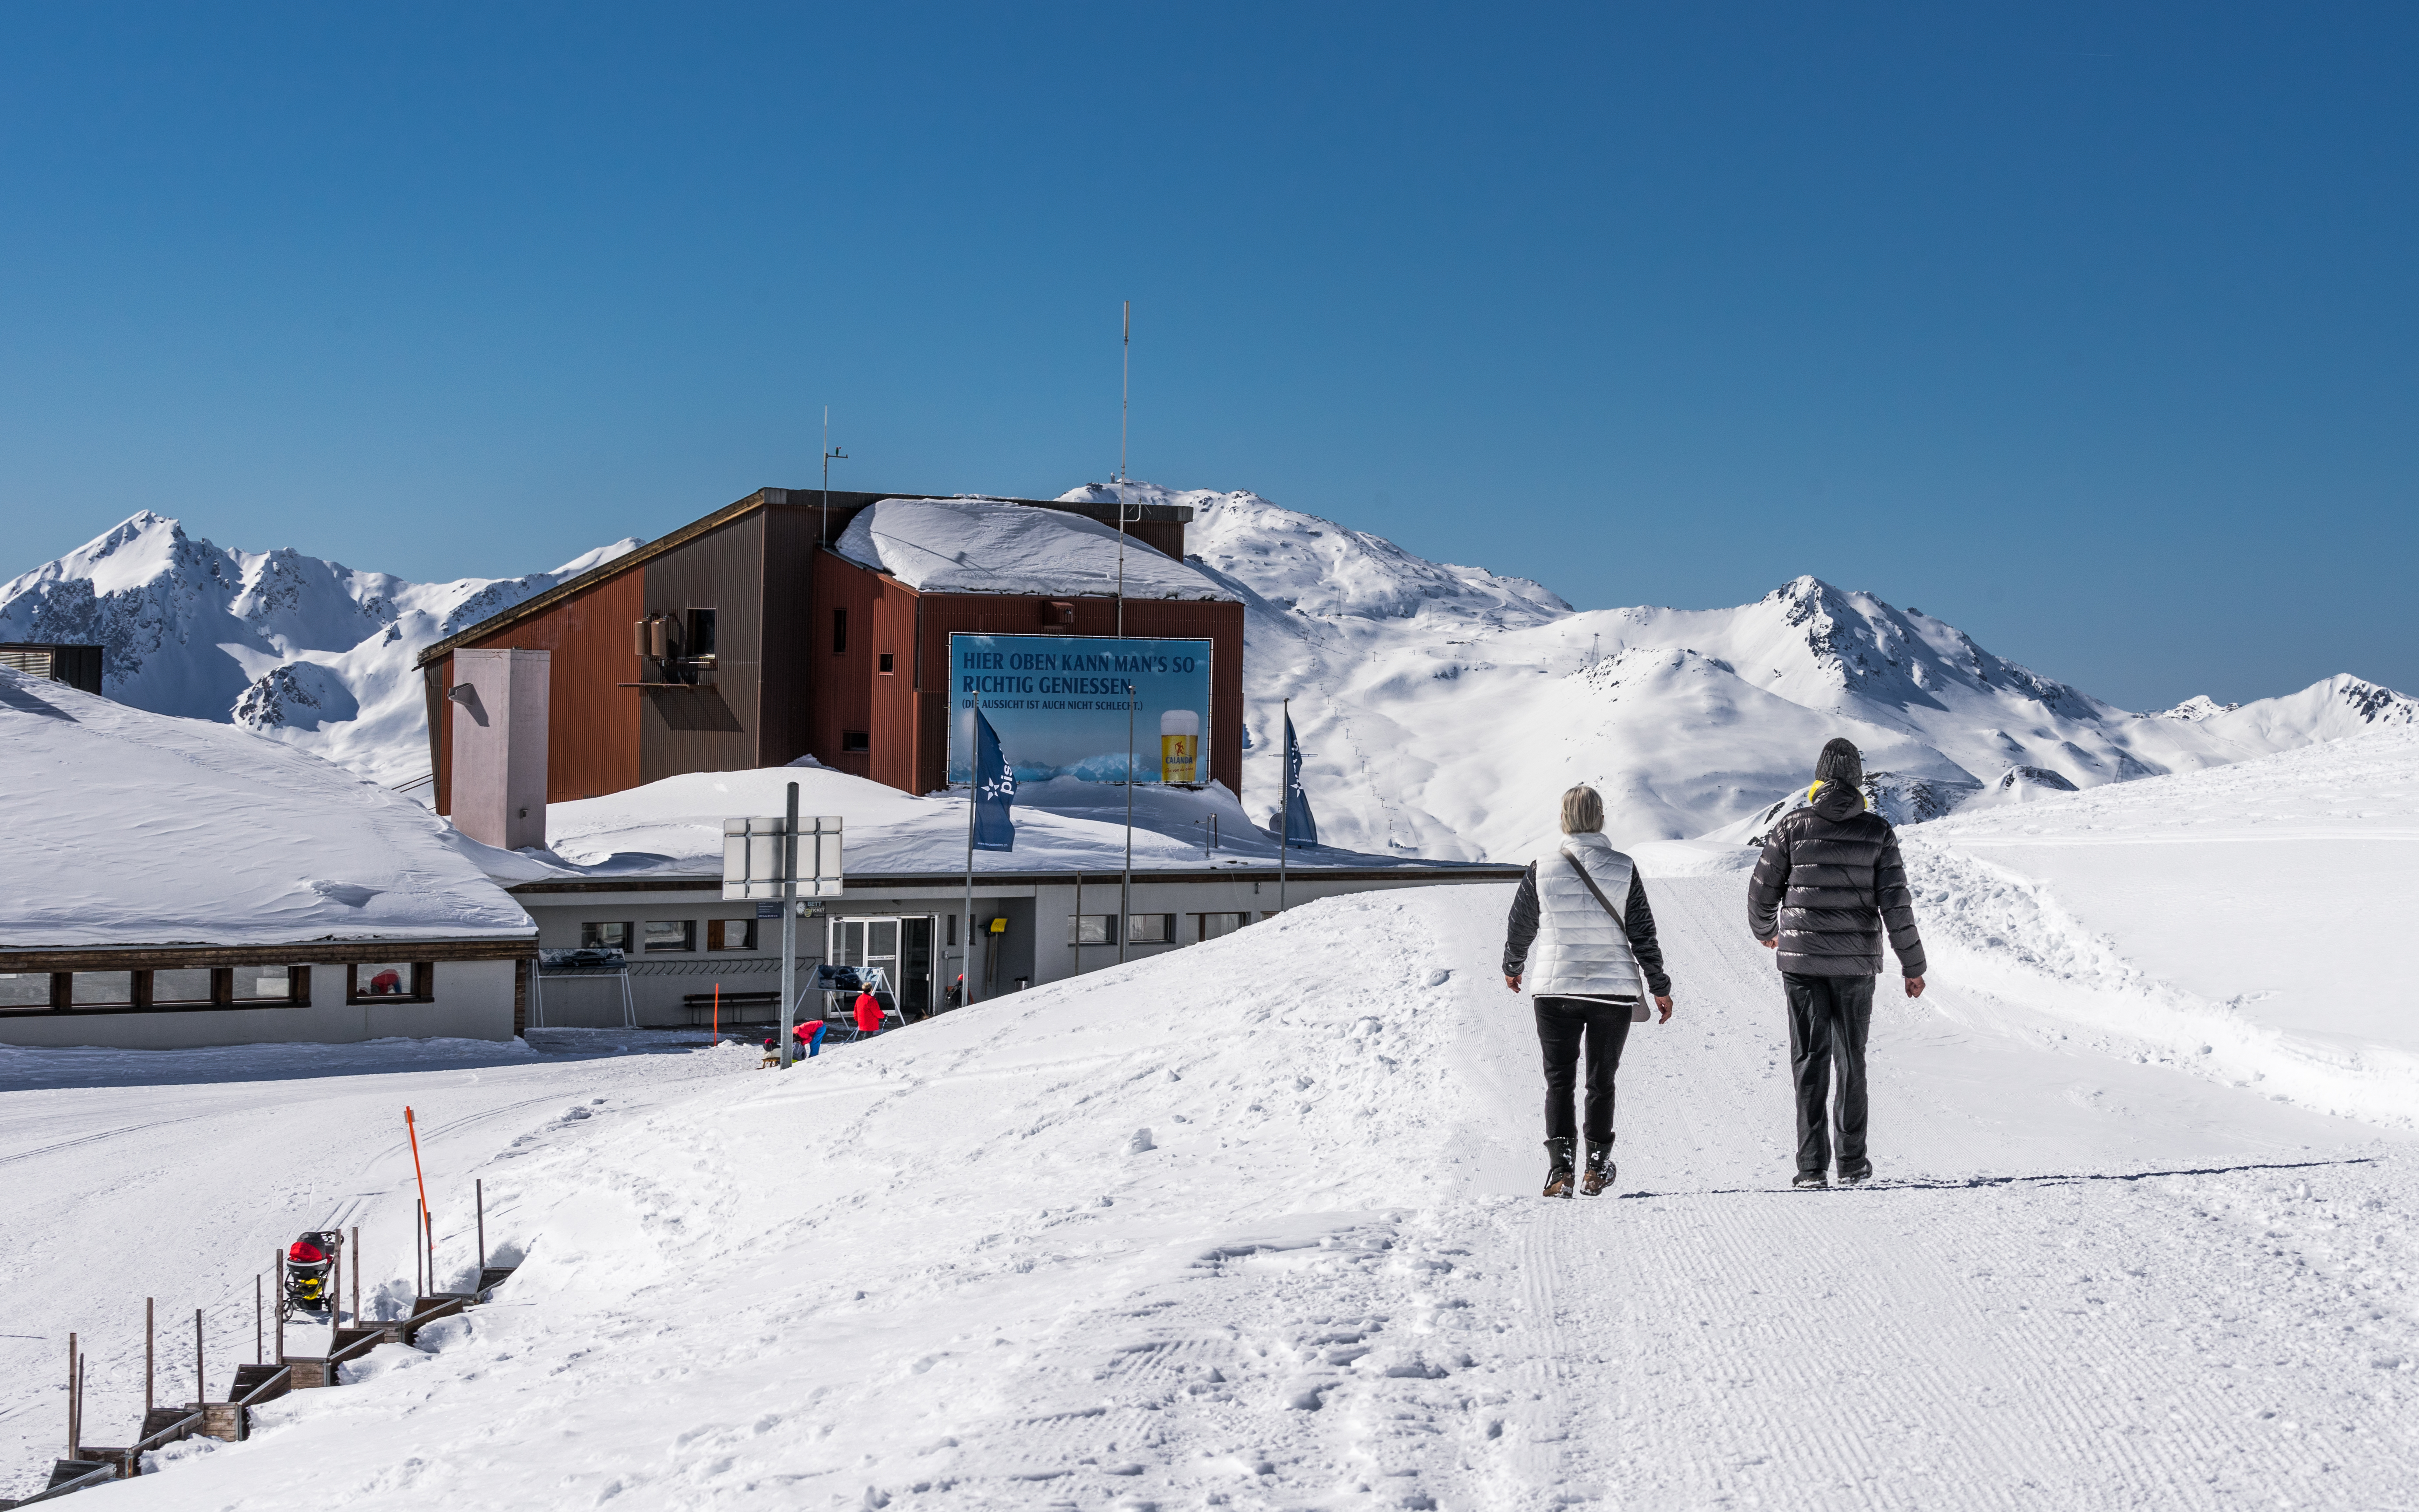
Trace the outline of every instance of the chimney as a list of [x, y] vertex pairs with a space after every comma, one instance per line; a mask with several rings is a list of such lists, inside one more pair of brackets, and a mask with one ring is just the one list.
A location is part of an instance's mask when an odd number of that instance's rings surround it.
[[462, 835], [502, 849], [543, 848], [547, 843], [547, 749], [550, 652], [520, 649], [458, 649], [452, 655], [455, 684], [447, 693], [454, 703], [451, 778], [452, 820]]

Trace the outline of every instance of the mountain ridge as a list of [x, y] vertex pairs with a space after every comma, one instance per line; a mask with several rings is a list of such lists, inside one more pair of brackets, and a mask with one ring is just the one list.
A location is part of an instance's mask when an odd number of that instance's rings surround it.
[[[2241, 706], [2196, 698], [2153, 714], [2134, 714], [1989, 651], [1945, 621], [1804, 575], [1733, 609], [1624, 608], [1581, 611], [1536, 581], [1421, 558], [1390, 540], [1239, 490], [1182, 490], [1138, 482], [1071, 489], [1067, 499], [1190, 505], [1189, 562], [1245, 604], [1246, 789], [1256, 811], [1269, 810], [1288, 698], [1324, 841], [1363, 850], [1473, 859], [1525, 855], [1550, 842], [1551, 795], [1582, 780], [1606, 793], [1610, 830], [1624, 842], [1725, 834], [1799, 786], [1823, 739], [1844, 733], [1863, 747], [1885, 810], [1900, 821], [1932, 817], [2001, 786], [2045, 794], [2232, 762], [2419, 717], [2419, 702], [2349, 673]], [[101, 643], [110, 696], [152, 711], [241, 724], [384, 782], [406, 784], [426, 771], [424, 705], [411, 662], [422, 648], [638, 546], [635, 538], [600, 547], [549, 572], [423, 584], [283, 548], [255, 553], [223, 548], [146, 509], [63, 557], [0, 585], [0, 639]]]

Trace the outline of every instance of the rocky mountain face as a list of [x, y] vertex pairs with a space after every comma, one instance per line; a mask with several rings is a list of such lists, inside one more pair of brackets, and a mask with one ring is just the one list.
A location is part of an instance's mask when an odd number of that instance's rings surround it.
[[104, 647], [104, 692], [120, 702], [163, 714], [238, 723], [318, 753], [382, 782], [404, 782], [426, 770], [424, 706], [410, 665], [419, 649], [639, 545], [634, 539], [592, 551], [550, 572], [427, 584], [355, 569], [287, 549], [255, 553], [225, 548], [187, 532], [178, 521], [145, 510], [71, 553], [0, 585], [0, 640], [94, 643]]

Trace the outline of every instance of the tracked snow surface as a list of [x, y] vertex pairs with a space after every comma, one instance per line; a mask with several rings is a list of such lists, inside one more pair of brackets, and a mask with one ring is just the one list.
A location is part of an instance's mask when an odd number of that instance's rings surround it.
[[412, 659], [431, 643], [639, 547], [635, 538], [590, 550], [547, 573], [422, 584], [283, 549], [255, 553], [223, 548], [187, 533], [179, 522], [146, 510], [67, 555], [0, 584], [0, 640], [100, 644], [104, 650], [104, 691], [113, 698], [153, 712], [240, 724], [392, 785], [428, 772], [424, 696]]
[[[141, 1297], [208, 1310], [215, 1381], [249, 1350], [251, 1272], [302, 1227], [362, 1224], [375, 1305], [392, 1311], [408, 1287], [412, 1167], [399, 1105], [416, 1105], [447, 1282], [472, 1264], [469, 1182], [486, 1181], [489, 1243], [522, 1268], [492, 1305], [363, 1363], [347, 1387], [276, 1401], [246, 1444], [182, 1446], [110, 1497], [131, 1507], [1531, 1508], [2397, 1506], [2419, 1479], [2419, 1082], [2380, 1059], [2366, 1079], [2298, 1074], [2310, 1044], [2247, 1033], [2200, 1055], [2177, 1026], [2323, 956], [2381, 959], [2317, 984], [2330, 995], [2379, 994], [2362, 1041], [2410, 1055], [2413, 995], [2370, 910], [2407, 918], [2419, 892], [2409, 832], [2419, 738], [2393, 730], [2233, 766], [1982, 810], [1910, 834], [1934, 979], [1918, 1002], [1885, 980], [1872, 1030], [1875, 1186], [1792, 1192], [1786, 1041], [1771, 959], [1746, 935], [1739, 847], [1703, 847], [1697, 874], [1649, 879], [1679, 1010], [1633, 1032], [1621, 1073], [1617, 1196], [1540, 1201], [1536, 1050], [1526, 1006], [1495, 975], [1509, 888], [1488, 884], [1332, 899], [1183, 952], [1036, 989], [769, 1073], [746, 1050], [557, 1030], [513, 1048], [433, 1043], [184, 1053], [0, 1052], [2, 1453], [22, 1491], [64, 1423], [55, 1360], [69, 1327], [93, 1350], [86, 1439], [103, 1443], [140, 1408]], [[2062, 855], [2153, 887], [2096, 896]], [[2271, 876], [2305, 898], [2308, 913], [2258, 918]], [[171, 1328], [162, 1365], [171, 1381], [192, 1360]], [[2271, 949], [2224, 950], [2246, 918]]]

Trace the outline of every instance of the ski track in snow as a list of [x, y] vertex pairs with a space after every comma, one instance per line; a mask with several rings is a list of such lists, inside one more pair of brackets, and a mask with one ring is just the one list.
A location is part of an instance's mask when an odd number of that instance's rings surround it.
[[[399, 1105], [421, 1108], [445, 1275], [469, 1265], [468, 1182], [487, 1180], [489, 1243], [528, 1259], [495, 1304], [361, 1365], [350, 1387], [276, 1402], [249, 1444], [179, 1448], [118, 1500], [165, 1506], [1446, 1507], [2403, 1505], [2419, 1475], [2419, 1192], [2408, 1136], [2057, 1040], [2057, 1019], [1945, 978], [1918, 1004], [1885, 979], [1872, 1031], [1874, 1188], [1791, 1192], [1785, 1038], [1770, 958], [1745, 935], [1738, 875], [1650, 881], [1678, 993], [1674, 1020], [1633, 1028], [1621, 1082], [1617, 1196], [1540, 1201], [1533, 1030], [1493, 972], [1507, 889], [1490, 886], [1335, 899], [1174, 957], [1093, 973], [769, 1076], [744, 1048], [610, 1057], [356, 1048], [330, 1076], [168, 1088], [144, 1086], [134, 1058], [13, 1057], [0, 1106], [9, 1318], [0, 1472], [21, 1488], [57, 1439], [56, 1336], [80, 1326], [95, 1354], [88, 1438], [109, 1443], [140, 1375], [139, 1296], [210, 1303], [213, 1359], [237, 1359], [247, 1260], [333, 1212], [364, 1225], [375, 1295], [401, 1300], [411, 1187]], [[189, 1346], [164, 1322], [163, 1369], [190, 1369]]]

